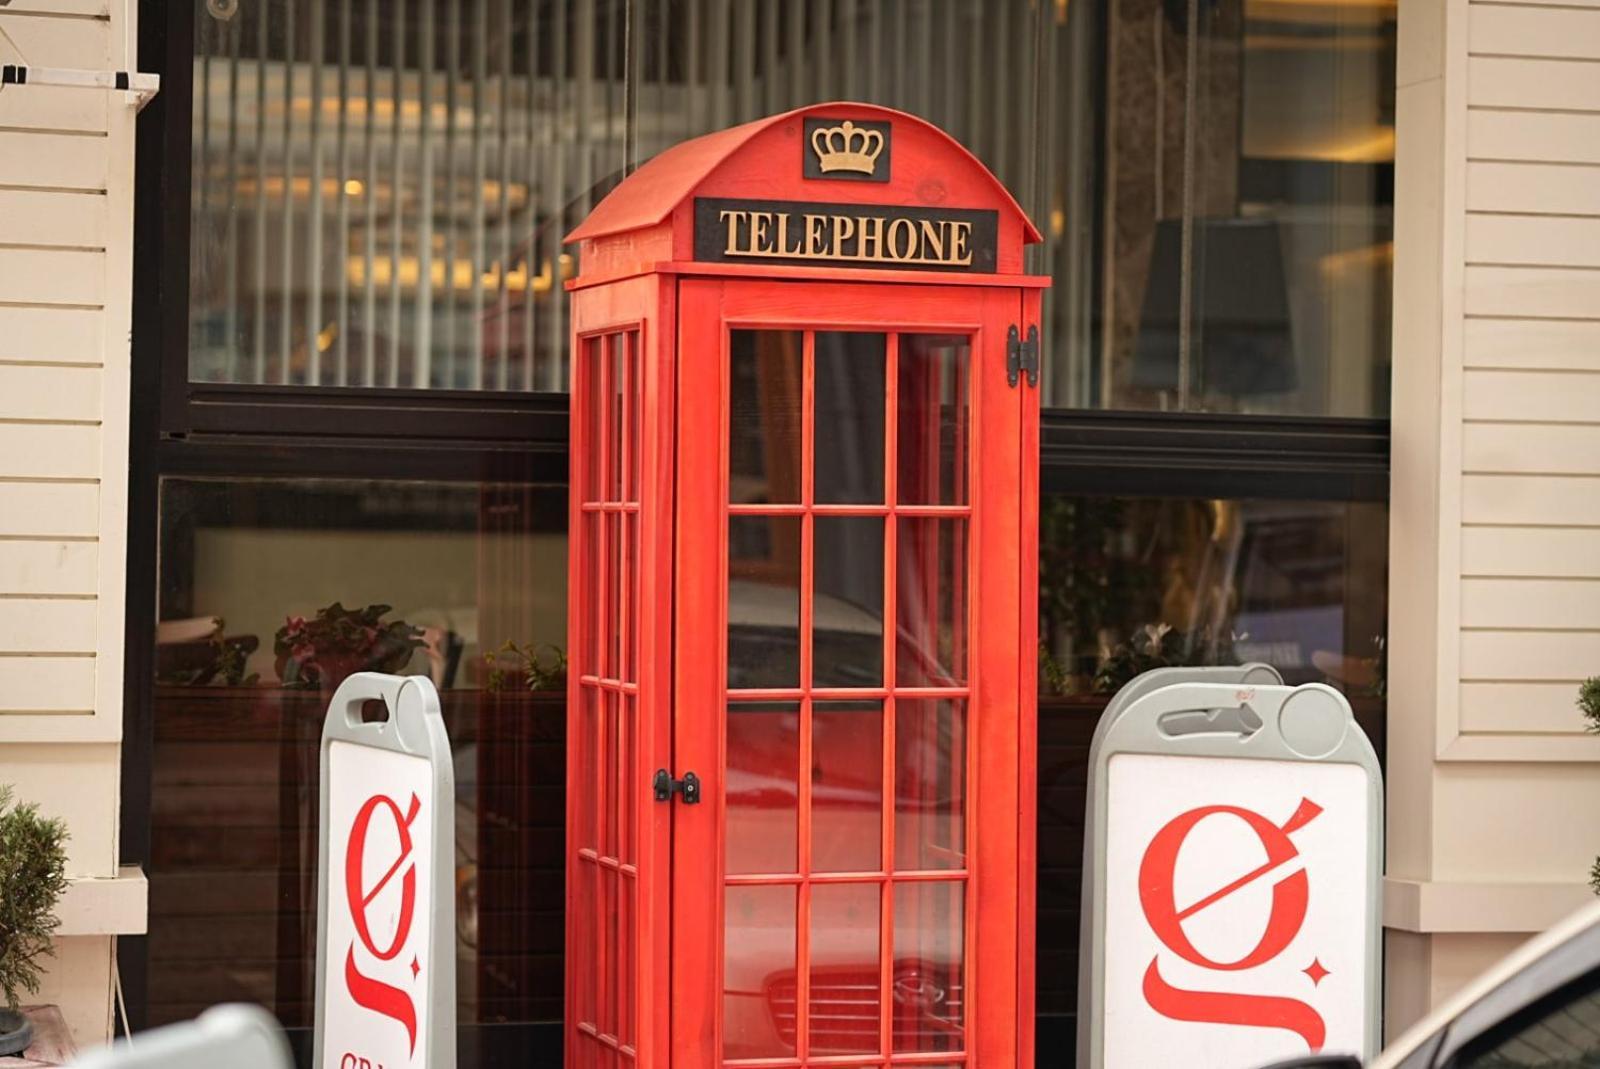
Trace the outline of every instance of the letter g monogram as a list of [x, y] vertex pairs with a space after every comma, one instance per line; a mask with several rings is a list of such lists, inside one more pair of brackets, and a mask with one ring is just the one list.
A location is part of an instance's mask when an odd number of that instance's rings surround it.
[[[1139, 874], [1140, 902], [1149, 925], [1164, 945], [1182, 959], [1203, 968], [1229, 972], [1252, 969], [1276, 958], [1298, 934], [1305, 920], [1309, 896], [1308, 876], [1302, 867], [1273, 885], [1271, 908], [1263, 933], [1254, 948], [1235, 961], [1215, 961], [1194, 946], [1183, 928], [1183, 922], [1299, 855], [1289, 836], [1323, 812], [1313, 801], [1303, 798], [1294, 814], [1280, 827], [1258, 813], [1241, 807], [1216, 805], [1192, 809], [1169, 821], [1154, 837], [1142, 858]], [[1301, 1036], [1313, 1053], [1321, 1049], [1326, 1035], [1325, 1021], [1315, 1009], [1303, 1002], [1283, 997], [1222, 992], [1187, 991], [1172, 987], [1159, 974], [1159, 956], [1153, 958], [1144, 976], [1143, 992], [1150, 1007], [1167, 1018], [1184, 1021], [1287, 1029]], [[1257, 837], [1265, 851], [1266, 862], [1191, 905], [1179, 909], [1175, 901], [1174, 877], [1179, 853], [1190, 833], [1203, 819], [1224, 814], [1244, 822]]]

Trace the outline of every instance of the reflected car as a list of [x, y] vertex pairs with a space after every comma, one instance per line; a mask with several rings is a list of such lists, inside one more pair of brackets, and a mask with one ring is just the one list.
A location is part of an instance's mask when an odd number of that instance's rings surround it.
[[[1586, 1069], [1600, 1065], [1600, 905], [1587, 906], [1548, 931], [1530, 940], [1411, 1028], [1367, 1065], [1365, 1069]], [[1350, 1056], [1309, 1056], [1276, 1063], [1267, 1069], [1362, 1069], [1364, 1063]]]

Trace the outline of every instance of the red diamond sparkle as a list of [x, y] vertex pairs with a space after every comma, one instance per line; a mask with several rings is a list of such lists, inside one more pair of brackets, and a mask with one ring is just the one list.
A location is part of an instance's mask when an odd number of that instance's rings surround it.
[[1330, 975], [1330, 971], [1323, 966], [1318, 959], [1314, 958], [1313, 962], [1302, 971], [1312, 980], [1314, 986], [1320, 985], [1320, 983], [1326, 976]]
[[411, 969], [414, 979], [415, 979], [420, 972], [420, 965], [417, 957], [414, 955], [411, 965]]

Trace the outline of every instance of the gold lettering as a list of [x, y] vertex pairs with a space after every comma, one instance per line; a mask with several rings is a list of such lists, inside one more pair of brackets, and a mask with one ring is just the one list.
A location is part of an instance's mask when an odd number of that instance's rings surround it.
[[975, 259], [973, 223], [954, 219], [914, 218], [898, 214], [894, 208], [862, 207], [854, 214], [827, 214], [786, 210], [720, 209], [717, 217], [725, 232], [723, 255], [735, 257], [841, 261], [868, 264], [971, 266]]
[[784, 212], [779, 215], [777, 243], [779, 251], [786, 256], [804, 256], [803, 234], [796, 233], [796, 243], [791, 246], [789, 239], [789, 229], [790, 213]]
[[948, 262], [961, 265], [970, 265], [972, 261], [972, 252], [970, 246], [971, 222], [955, 221], [950, 224], [952, 236], [950, 257]]
[[862, 216], [857, 218], [860, 234], [858, 258], [866, 260], [884, 260], [884, 219], [880, 217]]
[[773, 213], [765, 212], [752, 212], [750, 251], [756, 253], [768, 251], [768, 227], [773, 217]]
[[904, 261], [908, 260], [913, 261], [919, 260], [917, 244], [917, 228], [911, 220], [903, 218], [896, 218], [889, 222], [887, 240], [884, 244], [889, 258]]
[[804, 216], [804, 245], [802, 255], [811, 258], [821, 258], [826, 255], [825, 238], [823, 231], [823, 227], [826, 217], [809, 213]]
[[734, 255], [740, 252], [737, 243], [737, 236], [739, 220], [747, 216], [748, 211], [724, 209], [719, 214], [719, 218], [726, 226], [726, 245], [724, 255]]
[[832, 217], [833, 227], [833, 235], [831, 257], [836, 259], [845, 258], [844, 245], [855, 233], [855, 221], [849, 217], [836, 215]]

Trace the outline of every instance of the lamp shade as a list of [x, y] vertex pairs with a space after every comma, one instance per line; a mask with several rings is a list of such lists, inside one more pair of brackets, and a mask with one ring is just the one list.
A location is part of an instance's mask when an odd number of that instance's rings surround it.
[[[1280, 229], [1274, 220], [1228, 218], [1195, 220], [1192, 263], [1193, 313], [1189, 388], [1196, 394], [1239, 396], [1288, 392], [1297, 386], [1297, 376]], [[1152, 250], [1130, 378], [1135, 387], [1157, 390], [1179, 389], [1179, 356], [1182, 222], [1176, 219], [1159, 221]]]

